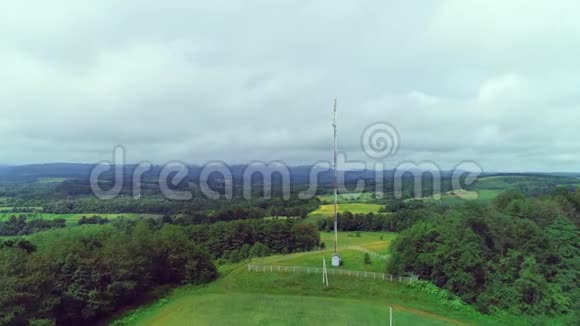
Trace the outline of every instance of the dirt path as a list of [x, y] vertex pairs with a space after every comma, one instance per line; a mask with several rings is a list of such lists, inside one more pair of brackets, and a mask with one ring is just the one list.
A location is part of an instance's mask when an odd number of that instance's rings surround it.
[[416, 309], [403, 306], [395, 304], [392, 304], [387, 306], [392, 306], [394, 310], [398, 310], [411, 313], [417, 315], [437, 320], [448, 322], [456, 325], [465, 326], [472, 325], [461, 321], [449, 318], [428, 312]]

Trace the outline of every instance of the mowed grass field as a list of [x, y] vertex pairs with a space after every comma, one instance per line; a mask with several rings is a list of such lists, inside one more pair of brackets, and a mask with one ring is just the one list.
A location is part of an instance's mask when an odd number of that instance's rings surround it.
[[[359, 232], [359, 237], [357, 237], [355, 232], [338, 232], [338, 251], [345, 264], [336, 269], [356, 271], [364, 271], [380, 273], [384, 273], [386, 269], [386, 264], [390, 242], [396, 238], [397, 234], [389, 232]], [[274, 256], [262, 259], [261, 264], [280, 266], [322, 267], [322, 257], [326, 258], [328, 264], [330, 264], [330, 258], [333, 254], [334, 246], [334, 232], [321, 232], [321, 241], [325, 243], [326, 248], [313, 254], [312, 252], [293, 254], [294, 255]], [[364, 256], [367, 252], [371, 254], [371, 264], [364, 264]]]
[[[373, 193], [364, 192], [366, 193], [355, 193], [339, 194], [337, 197], [339, 203], [345, 203], [354, 202], [365, 203], [373, 200]], [[334, 195], [321, 195], [317, 197], [321, 202], [326, 203], [334, 203]]]
[[161, 215], [151, 214], [128, 213], [114, 214], [88, 213], [76, 214], [63, 214], [41, 213], [36, 212], [34, 213], [20, 213], [4, 212], [0, 211], [0, 221], [4, 221], [10, 218], [10, 216], [17, 215], [26, 215], [30, 218], [35, 219], [65, 219], [67, 222], [67, 224], [75, 224], [84, 216], [89, 217], [97, 215], [107, 219], [111, 220], [123, 217], [126, 218], [157, 218]]
[[[248, 293], [212, 293], [206, 290], [198, 291], [184, 291], [179, 295], [174, 295], [167, 304], [150, 310], [146, 312], [131, 324], [138, 325], [283, 325], [327, 325], [331, 320], [333, 325], [382, 325], [388, 322], [388, 307], [380, 302], [362, 301], [357, 299], [291, 295], [279, 295]], [[397, 325], [453, 325], [448, 322], [421, 316], [401, 310], [395, 309], [393, 323]]]
[[[471, 200], [477, 200], [486, 202], [490, 201], [494, 199], [505, 190], [499, 189], [480, 189], [471, 191], [462, 189], [455, 191], [450, 191], [442, 194], [438, 197], [434, 195], [433, 196], [418, 198], [415, 200], [419, 200], [431, 202], [439, 202], [445, 204], [451, 205], [456, 204], [460, 204], [466, 201]], [[413, 198], [408, 200], [414, 200]]]
[[[220, 267], [220, 279], [205, 286], [186, 286], [177, 289], [167, 297], [128, 313], [116, 320], [112, 325], [326, 325], [388, 325], [388, 306], [394, 306], [394, 325], [466, 325], [470, 324], [493, 325], [497, 324], [494, 320], [471, 312], [453, 310], [431, 295], [419, 292], [401, 283], [379, 280], [329, 275], [329, 287], [323, 286], [320, 274], [273, 272], [249, 272], [247, 263], [268, 265], [321, 267], [323, 255], [329, 261], [331, 249], [321, 251], [265, 257], [238, 264], [229, 264]], [[364, 250], [348, 249], [338, 251], [346, 264], [340, 268], [355, 270], [364, 270], [362, 258], [365, 249], [381, 247], [378, 252], [386, 252], [390, 242], [397, 234], [379, 232], [373, 233], [361, 232], [361, 237], [349, 237], [347, 232], [340, 232], [338, 244], [359, 247]], [[371, 271], [384, 272], [384, 262], [373, 259], [372, 263], [366, 267]], [[331, 238], [324, 232], [321, 237], [326, 241]]]
[[[362, 213], [363, 214], [374, 213], [378, 213], [383, 206], [378, 204], [360, 203], [343, 203], [337, 205], [338, 210], [339, 214], [348, 211], [354, 214]], [[316, 210], [309, 213], [305, 221], [312, 223], [316, 223], [319, 219], [331, 217], [334, 215], [334, 204], [323, 204]]]
[[479, 196], [479, 200], [484, 201], [490, 201], [494, 199], [500, 194], [504, 191], [503, 190], [495, 189], [481, 189], [483, 190], [478, 190]]
[[[339, 247], [351, 246], [355, 246], [370, 250], [380, 254], [386, 254], [391, 241], [395, 239], [398, 233], [388, 232], [359, 232], [359, 237], [356, 236], [357, 232], [338, 232], [338, 239]], [[321, 241], [329, 248], [331, 247], [334, 241], [334, 232], [321, 232]]]
[[[383, 206], [378, 204], [356, 203], [343, 203], [343, 204], [337, 204], [338, 212], [343, 213], [348, 211], [354, 214], [362, 213], [363, 214], [374, 213], [378, 213]], [[312, 215], [333, 216], [334, 212], [334, 204], [326, 204], [320, 206], [320, 208], [310, 213]]]

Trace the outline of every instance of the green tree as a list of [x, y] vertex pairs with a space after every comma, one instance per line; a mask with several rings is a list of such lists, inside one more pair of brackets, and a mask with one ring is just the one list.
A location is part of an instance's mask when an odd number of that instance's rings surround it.
[[365, 253], [364, 256], [364, 264], [371, 264], [371, 259], [369, 253]]

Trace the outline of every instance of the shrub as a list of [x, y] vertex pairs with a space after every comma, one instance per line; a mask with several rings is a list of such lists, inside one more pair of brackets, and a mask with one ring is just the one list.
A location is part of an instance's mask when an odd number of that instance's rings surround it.
[[369, 253], [365, 253], [364, 256], [364, 263], [367, 264], [371, 264], [371, 259]]

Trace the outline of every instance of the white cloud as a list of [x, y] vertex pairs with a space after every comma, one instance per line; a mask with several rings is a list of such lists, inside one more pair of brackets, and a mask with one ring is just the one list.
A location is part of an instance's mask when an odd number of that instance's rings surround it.
[[306, 4], [264, 1], [233, 3], [229, 1], [198, 2], [124, 1], [107, 0], [89, 5], [66, 0], [39, 3], [30, 1], [10, 2], [0, 5], [1, 12], [0, 77], [0, 163], [60, 161], [95, 161], [106, 159], [115, 144], [123, 144], [130, 150], [129, 160], [183, 160], [201, 162], [216, 159], [239, 162], [261, 159], [306, 163], [328, 158], [330, 142], [330, 97], [339, 96], [339, 145], [354, 158], [365, 158], [360, 149], [360, 135], [367, 124], [377, 121], [389, 121], [401, 134], [401, 151], [396, 159], [432, 160], [444, 166], [452, 166], [460, 160], [477, 160], [488, 170], [574, 170], [579, 134], [576, 122], [580, 120], [579, 61], [580, 21], [574, 16], [580, 6], [576, 1], [445, 1], [431, 2], [367, 1], [314, 1]]

